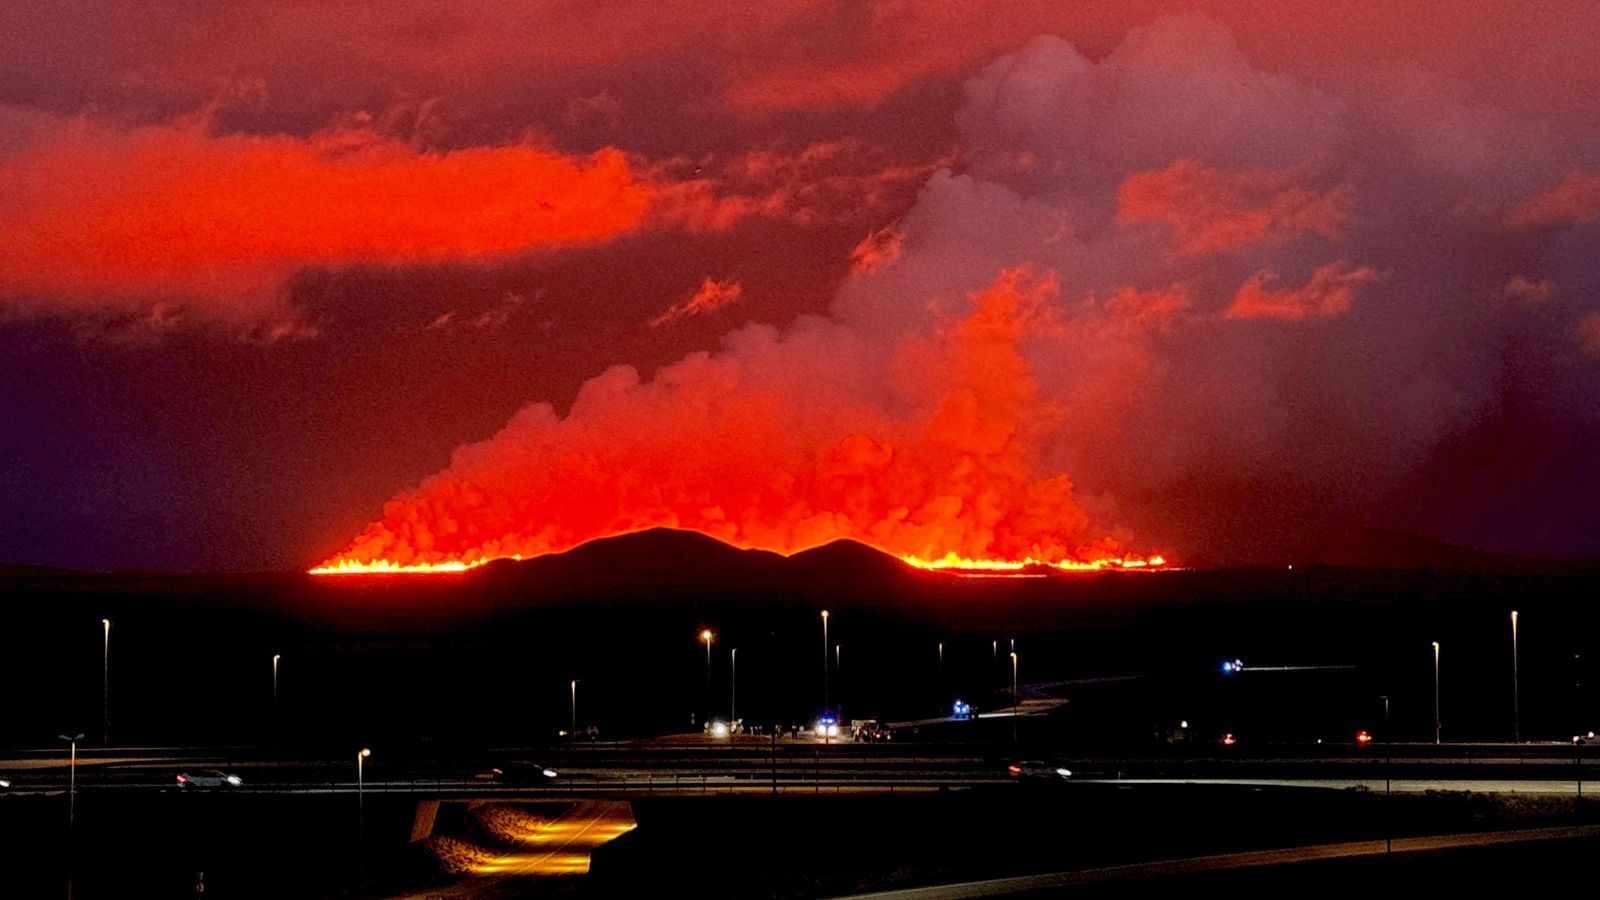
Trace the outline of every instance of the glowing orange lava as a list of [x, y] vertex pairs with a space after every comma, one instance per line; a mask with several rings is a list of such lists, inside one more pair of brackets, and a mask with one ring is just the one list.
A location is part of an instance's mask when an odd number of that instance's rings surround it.
[[[310, 569], [308, 574], [319, 575], [389, 574], [418, 574], [461, 573], [484, 565], [493, 560], [484, 558], [471, 561], [449, 561], [434, 563], [401, 564], [386, 560], [362, 561], [342, 559]], [[520, 555], [506, 558], [522, 559]]]
[[1111, 557], [1087, 562], [1072, 560], [1053, 562], [1028, 558], [1018, 561], [971, 559], [951, 553], [937, 559], [928, 559], [911, 556], [898, 557], [904, 562], [916, 568], [937, 571], [954, 571], [999, 574], [1017, 572], [1036, 567], [1073, 572], [1166, 567], [1166, 559], [1159, 555], [1144, 557], [1137, 556]]

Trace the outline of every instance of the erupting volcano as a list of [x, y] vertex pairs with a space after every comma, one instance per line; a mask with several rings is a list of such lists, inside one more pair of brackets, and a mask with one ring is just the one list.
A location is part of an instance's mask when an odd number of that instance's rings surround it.
[[586, 384], [565, 419], [545, 403], [526, 406], [493, 439], [458, 449], [450, 467], [385, 505], [384, 514], [312, 573], [461, 571], [493, 560], [557, 553], [598, 538], [658, 527], [697, 531], [737, 546], [790, 554], [840, 539], [854, 539], [922, 568], [1008, 572], [1039, 565], [1070, 569], [1141, 568], [1166, 564], [1161, 556], [1137, 554], [1094, 530], [1066, 475], [1040, 472], [1044, 442], [1071, 429], [1073, 409], [1041, 392], [1022, 349], [1029, 340], [1059, 332], [1055, 276], [1011, 269], [973, 297], [963, 317], [934, 316], [931, 324], [886, 341], [870, 339], [844, 319], [804, 319], [784, 331], [754, 326], [730, 335], [720, 353], [694, 354], [644, 382], [632, 368], [615, 367]]

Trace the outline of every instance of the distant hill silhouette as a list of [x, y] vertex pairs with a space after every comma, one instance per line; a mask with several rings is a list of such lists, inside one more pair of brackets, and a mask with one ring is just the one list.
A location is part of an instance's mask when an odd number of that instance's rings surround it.
[[1521, 556], [1497, 553], [1435, 540], [1404, 531], [1367, 527], [1351, 527], [1339, 531], [1311, 550], [1299, 561], [1303, 564], [1333, 567], [1386, 569], [1436, 569], [1469, 572], [1530, 573], [1589, 573], [1600, 571], [1600, 560]]
[[846, 581], [854, 583], [875, 583], [901, 579], [916, 570], [895, 557], [856, 541], [843, 539], [793, 554], [784, 560], [783, 569], [790, 578], [813, 581]]
[[502, 575], [554, 585], [609, 584], [692, 584], [765, 583], [773, 570], [785, 564], [785, 557], [769, 551], [740, 549], [699, 532], [661, 528], [652, 529], [593, 540], [566, 551], [517, 562], [500, 561], [488, 568]]

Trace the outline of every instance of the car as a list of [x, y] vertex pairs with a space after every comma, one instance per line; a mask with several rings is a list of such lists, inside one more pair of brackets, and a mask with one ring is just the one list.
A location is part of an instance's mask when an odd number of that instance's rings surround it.
[[244, 783], [239, 776], [215, 769], [200, 770], [190, 773], [181, 773], [176, 776], [176, 782], [179, 788], [187, 789], [239, 787]]
[[503, 784], [518, 784], [539, 783], [557, 778], [559, 774], [555, 769], [538, 763], [518, 762], [506, 762], [478, 773], [477, 779]]
[[1037, 760], [1023, 760], [1012, 763], [1007, 766], [1008, 775], [1014, 779], [1023, 780], [1049, 780], [1053, 781], [1069, 779], [1073, 773], [1067, 768], [1043, 761]]
[[1573, 740], [1575, 745], [1584, 746], [1591, 746], [1600, 745], [1600, 740], [1595, 731], [1590, 731], [1586, 734], [1580, 735], [1575, 735]]

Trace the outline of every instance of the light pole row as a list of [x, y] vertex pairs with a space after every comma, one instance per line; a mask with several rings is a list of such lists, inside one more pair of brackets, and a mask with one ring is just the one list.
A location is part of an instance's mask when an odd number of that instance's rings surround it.
[[[110, 723], [109, 681], [110, 637], [113, 623], [107, 616], [101, 619], [103, 635], [102, 670], [102, 746], [109, 747]], [[275, 737], [278, 729], [279, 697], [279, 683], [278, 679], [281, 654], [274, 654], [271, 659], [272, 667], [272, 722]], [[81, 740], [84, 735], [80, 734], [76, 740]]]
[[[1513, 742], [1520, 744], [1520, 682], [1519, 659], [1519, 611], [1511, 610], [1510, 615], [1512, 653], [1513, 721]], [[1432, 641], [1431, 646], [1434, 659], [1434, 721], [1435, 745], [1441, 743], [1440, 671], [1441, 648], [1439, 641]]]

